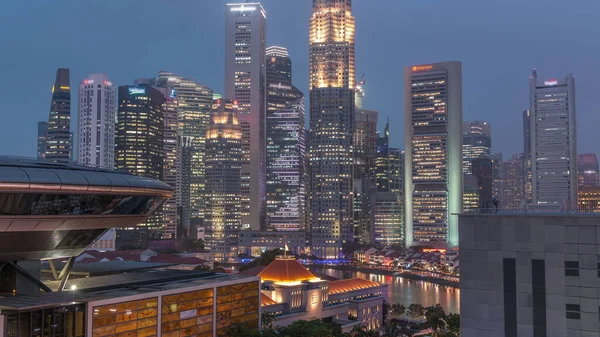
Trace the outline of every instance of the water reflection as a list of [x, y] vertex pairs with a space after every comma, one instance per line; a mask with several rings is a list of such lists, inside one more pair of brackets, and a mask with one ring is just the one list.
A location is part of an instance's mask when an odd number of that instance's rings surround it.
[[371, 274], [360, 272], [345, 271], [323, 268], [319, 272], [341, 279], [345, 279], [357, 277], [366, 279], [381, 283], [389, 284], [388, 291], [388, 301], [391, 303], [401, 303], [407, 306], [412, 303], [418, 303], [424, 306], [430, 306], [439, 303], [444, 308], [446, 312], [458, 313], [460, 308], [460, 289], [458, 288], [440, 285], [424, 281], [407, 279], [405, 278], [387, 275]]

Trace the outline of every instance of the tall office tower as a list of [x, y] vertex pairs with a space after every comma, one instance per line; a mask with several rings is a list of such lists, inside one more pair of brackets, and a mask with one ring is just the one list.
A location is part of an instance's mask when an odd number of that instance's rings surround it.
[[374, 196], [373, 223], [371, 237], [372, 243], [378, 245], [404, 245], [404, 235], [403, 226], [404, 220], [402, 203], [398, 194], [390, 192], [377, 191]]
[[141, 78], [135, 81], [135, 85], [144, 85], [151, 86], [163, 94], [165, 101], [162, 108], [164, 116], [164, 154], [163, 177], [162, 181], [173, 187], [177, 192], [163, 204], [162, 209], [163, 223], [162, 238], [174, 238], [182, 235], [183, 231], [180, 227], [178, 202], [180, 198], [177, 181], [179, 171], [181, 162], [181, 149], [179, 141], [179, 122], [177, 96], [177, 92], [169, 81], [156, 78], [148, 79]]
[[286, 49], [282, 47], [268, 47], [266, 56], [267, 92], [266, 97], [267, 109], [266, 132], [267, 143], [266, 182], [267, 203], [266, 208], [268, 229], [287, 231], [293, 231], [305, 228], [305, 173], [306, 169], [305, 164], [305, 107], [304, 96], [291, 82], [292, 75], [291, 62]]
[[310, 127], [311, 131], [310, 150], [310, 188], [311, 248], [314, 255], [326, 258], [338, 258], [343, 242], [352, 242], [354, 238], [353, 223], [353, 133], [355, 104], [354, 99], [355, 71], [355, 25], [351, 10], [351, 0], [313, 0], [313, 13], [310, 20], [309, 37]]
[[243, 143], [242, 178], [242, 227], [257, 230], [265, 227], [266, 197], [266, 59], [265, 53], [266, 33], [266, 13], [260, 3], [245, 3], [241, 4], [228, 4], [226, 10], [225, 73], [225, 97], [235, 100], [238, 104]]
[[199, 83], [195, 79], [181, 76], [165, 71], [160, 71], [157, 80], [161, 86], [171, 88], [176, 91], [177, 110], [179, 127], [178, 131], [180, 152], [176, 193], [178, 197], [177, 203], [180, 210], [180, 214], [182, 234], [189, 235], [194, 231], [190, 228], [202, 225], [205, 200], [204, 194], [205, 186], [204, 167], [205, 155], [206, 131], [210, 123], [210, 118], [213, 96], [213, 91], [208, 87]]
[[543, 82], [538, 82], [535, 68], [530, 78], [531, 144], [532, 180], [533, 204], [555, 204], [574, 211], [577, 207], [577, 165], [575, 88], [574, 77], [570, 74], [563, 79], [550, 79]]
[[492, 202], [493, 200], [493, 179], [492, 160], [489, 158], [477, 158], [472, 161], [472, 174], [477, 180], [477, 184], [479, 191], [479, 199], [478, 208], [485, 210], [483, 211], [490, 209], [494, 206]]
[[472, 162], [475, 158], [490, 158], [491, 154], [491, 124], [485, 121], [473, 121], [463, 123], [463, 140], [462, 151], [463, 161], [462, 163], [463, 173], [471, 174], [472, 170], [471, 166]]
[[464, 183], [463, 192], [463, 211], [471, 211], [479, 208], [480, 202], [480, 193], [478, 184], [478, 180], [476, 176], [469, 174], [463, 174], [463, 185]]
[[45, 158], [46, 154], [46, 143], [48, 128], [48, 122], [42, 121], [38, 123], [37, 148], [37, 159], [41, 159]]
[[448, 246], [453, 247], [458, 245], [458, 219], [456, 214], [462, 211], [462, 81], [460, 61], [411, 66], [405, 69], [405, 173], [406, 243], [408, 247], [415, 245], [430, 246]]
[[598, 160], [596, 154], [592, 153], [587, 153], [583, 154], [578, 154], [578, 183], [579, 187], [588, 186], [599, 186], [599, 169]]
[[[133, 174], [163, 181], [164, 149], [164, 115], [163, 106], [165, 102], [165, 96], [158, 90], [152, 87], [144, 85], [136, 86], [127, 85], [118, 87], [118, 102], [115, 144], [115, 168], [128, 171]], [[152, 229], [162, 229], [163, 224], [162, 209], [160, 209], [143, 224]]]
[[532, 176], [531, 147], [531, 123], [530, 110], [523, 110], [523, 138], [524, 150], [523, 154], [524, 158], [524, 172], [523, 176], [524, 180], [523, 184], [524, 188], [524, 195], [523, 199], [525, 202], [525, 204], [531, 204], [532, 200]]
[[91, 74], [80, 83], [79, 90], [78, 138], [78, 164], [86, 166], [105, 168], [110, 169], [114, 169], [115, 139], [115, 123], [116, 95], [113, 85], [105, 74]]
[[206, 133], [206, 203], [205, 217], [206, 243], [207, 248], [215, 254], [215, 260], [220, 262], [227, 261], [237, 257], [238, 238], [241, 227], [241, 195], [242, 132], [236, 111], [238, 107], [230, 100], [217, 98], [214, 102], [210, 119], [210, 124]]
[[389, 117], [382, 135], [378, 133], [377, 138], [377, 156], [375, 164], [376, 168], [375, 177], [376, 175], [376, 186], [378, 192], [384, 192], [389, 191]]
[[524, 191], [523, 180], [524, 168], [523, 162], [524, 156], [522, 155], [515, 155], [509, 160], [501, 162], [501, 183], [499, 205], [501, 209], [508, 210], [524, 210], [524, 203], [523, 199]]
[[502, 153], [497, 153], [492, 155], [491, 159], [492, 173], [492, 200], [499, 201], [501, 197], [501, 190], [502, 174], [501, 169], [502, 157]]
[[377, 124], [378, 112], [370, 110], [356, 109], [354, 114], [353, 139], [354, 161], [354, 230], [355, 240], [365, 243], [372, 243], [372, 232], [374, 199], [377, 187], [376, 180], [377, 135]]
[[405, 184], [404, 180], [405, 176], [404, 174], [405, 166], [405, 152], [399, 149], [395, 148], [389, 148], [389, 188], [390, 192], [396, 193], [398, 195], [404, 195]]
[[70, 87], [70, 73], [69, 69], [61, 68], [57, 70], [55, 82], [52, 88], [52, 98], [47, 131], [46, 144], [46, 159], [50, 161], [59, 162], [70, 162], [72, 154], [72, 135], [70, 131], [71, 110]]

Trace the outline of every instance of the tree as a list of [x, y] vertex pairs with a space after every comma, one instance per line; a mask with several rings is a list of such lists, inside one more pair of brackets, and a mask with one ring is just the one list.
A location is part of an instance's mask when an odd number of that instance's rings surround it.
[[446, 316], [444, 320], [446, 321], [448, 331], [446, 335], [447, 337], [460, 336], [460, 315], [458, 314], [451, 313]]
[[433, 330], [433, 335], [436, 337], [438, 336], [438, 332], [446, 329], [446, 320], [445, 322], [446, 315], [443, 309], [440, 304], [436, 304], [435, 306], [431, 306], [426, 308], [425, 317], [426, 321], [422, 326], [425, 328], [429, 328]]
[[405, 314], [407, 309], [406, 308], [403, 304], [396, 303], [391, 306], [391, 314], [396, 317], [397, 317], [401, 316]]
[[259, 266], [266, 266], [273, 262], [278, 255], [283, 255], [283, 251], [281, 249], [277, 248], [278, 249], [268, 250], [261, 254], [261, 256], [253, 261], [247, 264], [242, 265], [239, 269], [239, 271], [242, 271], [250, 269]]
[[382, 337], [401, 337], [402, 335], [402, 330], [394, 323], [390, 323], [392, 324], [386, 324], [384, 327], [384, 331]]
[[203, 251], [205, 247], [205, 242], [201, 239], [195, 239], [190, 237], [186, 237], [182, 239], [182, 247], [184, 251]]
[[262, 329], [272, 329], [273, 327], [273, 322], [275, 321], [276, 315], [273, 313], [265, 311], [264, 310], [261, 314], [261, 325]]
[[410, 304], [406, 313], [409, 317], [410, 317], [414, 319], [418, 319], [416, 318], [422, 319], [425, 313], [425, 308], [420, 304]]
[[388, 315], [390, 314], [392, 309], [389, 303], [385, 300], [383, 301], [382, 310], [382, 323], [385, 324], [387, 320]]
[[277, 335], [288, 337], [306, 337], [310, 336], [321, 337], [344, 337], [340, 326], [336, 324], [329, 324], [317, 319], [313, 319], [309, 321], [302, 320], [295, 321], [289, 325], [277, 329]]

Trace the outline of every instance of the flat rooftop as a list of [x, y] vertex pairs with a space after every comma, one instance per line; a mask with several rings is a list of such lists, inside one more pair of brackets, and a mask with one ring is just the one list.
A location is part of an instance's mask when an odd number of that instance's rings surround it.
[[[161, 263], [132, 261], [108, 261], [106, 262], [78, 262], [74, 263], [71, 269], [71, 276], [84, 276], [89, 277], [100, 276], [124, 273], [144, 271], [144, 270], [163, 269], [171, 266], [178, 265], [175, 263]], [[42, 266], [42, 272], [47, 273], [51, 273], [51, 270], [49, 266]], [[64, 263], [56, 263], [57, 273], [63, 268]]]
[[65, 289], [70, 289], [72, 285], [76, 286], [76, 291], [68, 291], [33, 294], [26, 295], [22, 294], [0, 298], [0, 311], [24, 311], [63, 306], [80, 304], [96, 300], [116, 298], [168, 290], [200, 286], [209, 286], [214, 283], [238, 280], [256, 281], [258, 277], [235, 274], [224, 274], [201, 271], [165, 270], [161, 271], [138, 272], [123, 274], [92, 277], [72, 280], [68, 281]]

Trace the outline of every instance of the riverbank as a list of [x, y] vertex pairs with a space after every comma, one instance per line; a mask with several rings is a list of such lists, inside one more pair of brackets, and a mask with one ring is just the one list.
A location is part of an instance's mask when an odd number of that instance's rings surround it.
[[[385, 270], [373, 268], [357, 267], [352, 266], [348, 265], [331, 265], [325, 266], [315, 265], [311, 265], [310, 268], [321, 269], [334, 269], [344, 271], [363, 272], [361, 273], [373, 274], [386, 275], [393, 276], [394, 271]], [[403, 278], [415, 280], [420, 280], [440, 285], [458, 288], [460, 283], [443, 279], [412, 274], [412, 273], [401, 272], [398, 276]]]

